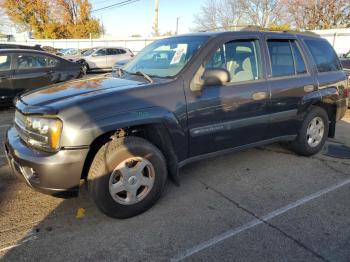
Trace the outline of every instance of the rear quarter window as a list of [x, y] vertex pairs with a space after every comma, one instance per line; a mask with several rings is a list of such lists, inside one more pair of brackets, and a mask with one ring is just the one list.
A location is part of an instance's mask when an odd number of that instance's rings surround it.
[[341, 70], [341, 66], [338, 58], [335, 52], [331, 46], [327, 41], [321, 40], [305, 40], [305, 43], [310, 52], [315, 63], [317, 67], [318, 72], [321, 73], [328, 72], [337, 71]]

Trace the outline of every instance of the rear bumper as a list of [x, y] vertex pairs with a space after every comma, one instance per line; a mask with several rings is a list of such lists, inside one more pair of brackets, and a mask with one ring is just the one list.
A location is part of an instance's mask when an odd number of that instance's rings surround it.
[[62, 150], [56, 153], [49, 153], [38, 151], [27, 146], [21, 141], [15, 128], [8, 129], [5, 146], [6, 155], [10, 166], [14, 174], [25, 182], [31, 187], [36, 190], [43, 193], [59, 197], [73, 197], [78, 195], [79, 189], [79, 185], [85, 159], [88, 153], [88, 149]]
[[344, 116], [346, 112], [348, 105], [348, 98], [341, 98], [343, 99], [339, 99], [336, 103], [337, 110], [336, 111], [336, 121], [341, 120]]

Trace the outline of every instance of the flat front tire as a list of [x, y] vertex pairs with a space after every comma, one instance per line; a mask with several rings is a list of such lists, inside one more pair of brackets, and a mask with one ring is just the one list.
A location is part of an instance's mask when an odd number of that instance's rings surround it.
[[316, 154], [321, 151], [325, 143], [328, 136], [329, 128], [329, 121], [327, 112], [323, 109], [319, 107], [313, 107], [309, 113], [306, 116], [301, 127], [297, 136], [296, 140], [291, 143], [291, 149], [295, 152], [300, 155], [306, 156], [310, 156]]
[[125, 137], [112, 140], [102, 146], [96, 155], [91, 165], [88, 176], [89, 191], [98, 208], [107, 215], [116, 218], [127, 218], [138, 215], [151, 207], [160, 197], [163, 191], [165, 185], [167, 174], [166, 162], [164, 157], [160, 150], [152, 144], [146, 140], [138, 137]]

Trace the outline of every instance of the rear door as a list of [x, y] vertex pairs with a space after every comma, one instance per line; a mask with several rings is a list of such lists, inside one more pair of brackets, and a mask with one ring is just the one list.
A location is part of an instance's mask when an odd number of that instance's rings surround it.
[[193, 156], [204, 154], [254, 143], [265, 139], [269, 120], [268, 104], [269, 102], [269, 92], [262, 60], [260, 39], [256, 36], [251, 37], [237, 38], [228, 38], [213, 50], [209, 59], [203, 62], [203, 66], [208, 69], [213, 68], [222, 68], [227, 70], [231, 77], [231, 81], [223, 86], [205, 86], [199, 94], [193, 92], [188, 88], [186, 92], [188, 115], [188, 124], [190, 136], [190, 155]]
[[40, 54], [23, 53], [15, 54], [15, 71], [13, 79], [13, 86], [16, 92], [21, 92], [38, 88], [54, 83], [58, 82], [59, 78], [59, 74], [56, 70], [59, 61], [51, 57]]
[[16, 93], [13, 89], [12, 81], [13, 73], [14, 73], [12, 60], [12, 54], [0, 54], [0, 104], [2, 103], [6, 103], [10, 102], [13, 97], [14, 97]]
[[268, 138], [282, 137], [296, 134], [300, 123], [298, 116], [302, 105], [303, 97], [317, 89], [317, 83], [314, 75], [312, 72], [311, 67], [308, 63], [302, 46], [298, 39], [292, 36], [271, 35], [273, 36], [266, 35], [265, 39], [266, 57], [268, 72], [268, 81], [271, 92], [271, 99], [270, 106], [271, 120], [268, 134]]

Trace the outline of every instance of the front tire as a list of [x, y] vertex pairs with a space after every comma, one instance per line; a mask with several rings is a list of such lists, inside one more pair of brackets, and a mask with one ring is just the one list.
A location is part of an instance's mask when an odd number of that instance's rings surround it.
[[146, 140], [138, 137], [126, 137], [116, 139], [109, 142], [102, 146], [96, 155], [93, 161], [88, 174], [89, 188], [90, 193], [96, 204], [101, 211], [107, 215], [116, 218], [127, 218], [138, 215], [151, 207], [160, 197], [164, 189], [167, 175], [167, 171], [165, 159], [160, 150]]
[[328, 115], [325, 110], [319, 107], [313, 107], [310, 111], [305, 118], [297, 136], [296, 140], [291, 143], [291, 149], [296, 153], [300, 155], [306, 156], [310, 156], [316, 154], [321, 151], [325, 143], [328, 136], [329, 128], [329, 122]]
[[84, 76], [85, 75], [87, 74], [89, 70], [89, 66], [87, 62], [85, 60], [82, 64], [82, 66], [81, 70]]

